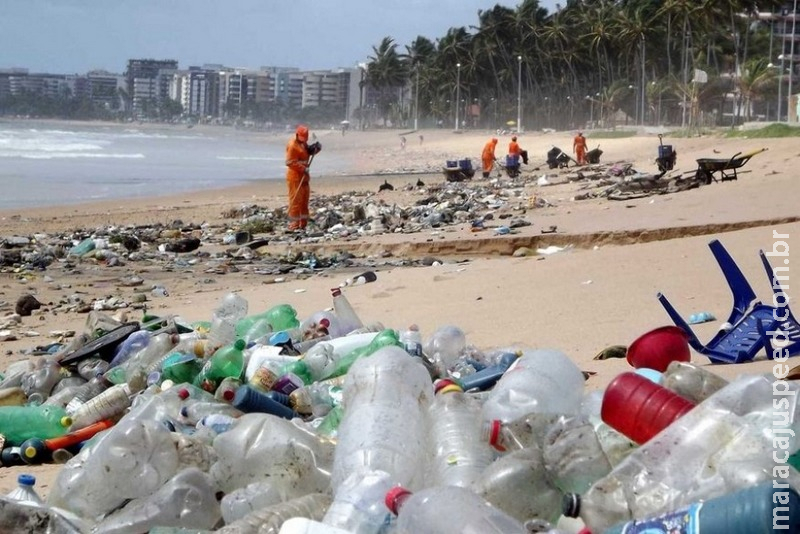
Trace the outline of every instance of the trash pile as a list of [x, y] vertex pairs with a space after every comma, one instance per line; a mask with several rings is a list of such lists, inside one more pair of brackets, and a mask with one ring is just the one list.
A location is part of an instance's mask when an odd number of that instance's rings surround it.
[[[448, 324], [424, 337], [417, 326], [395, 328], [363, 320], [347, 300], [345, 287], [331, 290], [332, 306], [301, 320], [288, 302], [257, 310], [240, 293], [225, 294], [207, 321], [191, 322], [177, 316], [143, 316], [141, 321], [121, 323], [101, 311], [91, 311], [83, 334], [36, 357], [9, 365], [0, 384], [1, 465], [64, 464], [44, 503], [29, 476], [21, 475], [18, 489], [0, 500], [0, 531], [9, 532], [122, 533], [164, 532], [279, 533], [576, 533], [622, 532], [627, 521], [673, 528], [703, 523], [702, 532], [756, 532], [773, 520], [773, 511], [795, 533], [800, 526], [800, 507], [798, 465], [798, 383], [760, 375], [745, 375], [729, 383], [706, 368], [692, 365], [678, 337], [676, 350], [652, 350], [654, 337], [614, 353], [627, 358], [632, 370], [619, 375], [602, 391], [586, 392], [584, 375], [568, 356], [556, 350], [504, 346], [483, 351], [469, 344], [462, 329]], [[373, 281], [366, 273], [351, 280], [354, 285]]]

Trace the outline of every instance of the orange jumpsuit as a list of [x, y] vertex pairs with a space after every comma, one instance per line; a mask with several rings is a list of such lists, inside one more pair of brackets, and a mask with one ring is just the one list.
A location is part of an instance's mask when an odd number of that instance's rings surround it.
[[305, 142], [298, 140], [296, 136], [289, 141], [286, 150], [286, 158], [287, 172], [286, 177], [288, 189], [288, 206], [289, 230], [306, 229], [309, 216], [310, 182], [310, 177], [308, 170], [310, 156]]
[[482, 156], [481, 156], [483, 168], [483, 177], [487, 179], [490, 175], [496, 158], [495, 155], [495, 149], [498, 142], [497, 138], [493, 138], [487, 142], [483, 149]]
[[522, 151], [520, 146], [516, 141], [512, 140], [509, 144], [508, 154], [512, 156], [521, 156]]
[[573, 151], [576, 155], [576, 158], [579, 165], [586, 165], [586, 150], [587, 146], [585, 137], [579, 133], [574, 139], [573, 147]]

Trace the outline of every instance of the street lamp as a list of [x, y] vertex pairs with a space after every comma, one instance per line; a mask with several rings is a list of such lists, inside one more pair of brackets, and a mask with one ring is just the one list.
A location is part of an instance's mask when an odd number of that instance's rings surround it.
[[518, 62], [518, 89], [517, 122], [517, 132], [522, 134], [522, 117], [521, 96], [522, 80], [521, 76], [522, 56], [518, 54], [517, 58]]
[[460, 94], [460, 74], [461, 64], [457, 62], [457, 72], [456, 95], [456, 99], [455, 122], [455, 130], [458, 131], [459, 129], [459, 116]]
[[[782, 54], [777, 58], [780, 59], [780, 63], [778, 79], [779, 85], [778, 83], [777, 116], [777, 122], [781, 122], [782, 89], [784, 66], [784, 54]], [[785, 27], [785, 20], [784, 25]]]
[[629, 85], [628, 88], [633, 92], [634, 96], [634, 108], [635, 114], [634, 118], [635, 124], [638, 124], [638, 93], [635, 89], [634, 85]]
[[419, 66], [417, 63], [416, 68], [416, 74], [415, 95], [414, 100], [415, 104], [414, 123], [414, 130], [418, 130], [418, 120], [419, 102], [418, 98], [419, 82]]
[[796, 107], [794, 111], [791, 109], [792, 99], [792, 88], [794, 73], [794, 60], [796, 31], [797, 9], [797, 0], [794, 0], [792, 14], [793, 18], [791, 34], [791, 40], [789, 64], [789, 75], [787, 99], [787, 122], [792, 122], [792, 112], [796, 118]]
[[585, 99], [589, 101], [590, 101], [590, 119], [589, 128], [593, 130], [593, 115], [594, 101], [591, 96], [587, 95], [586, 95]]

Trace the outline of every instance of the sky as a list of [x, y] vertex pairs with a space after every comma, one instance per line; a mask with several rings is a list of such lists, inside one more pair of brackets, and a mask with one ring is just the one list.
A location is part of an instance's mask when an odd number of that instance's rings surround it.
[[[393, 37], [400, 53], [419, 35], [434, 40], [445, 35], [449, 28], [478, 25], [478, 10], [489, 10], [497, 4], [514, 9], [519, 0], [138, 0], [2, 0], [0, 19], [0, 68], [22, 67], [32, 72], [80, 74], [97, 69], [123, 74], [128, 58], [177, 59], [180, 68], [219, 63], [228, 67], [257, 69], [262, 66], [297, 67], [303, 70], [347, 68], [366, 61], [384, 37]], [[553, 13], [557, 0], [540, 0], [540, 5]]]

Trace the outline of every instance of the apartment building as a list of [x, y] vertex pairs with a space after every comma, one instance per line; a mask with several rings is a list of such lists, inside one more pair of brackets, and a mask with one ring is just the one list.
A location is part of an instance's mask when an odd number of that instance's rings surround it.
[[125, 74], [128, 95], [134, 117], [141, 117], [146, 106], [152, 103], [159, 103], [169, 96], [170, 84], [178, 66], [178, 62], [174, 60], [130, 59]]

